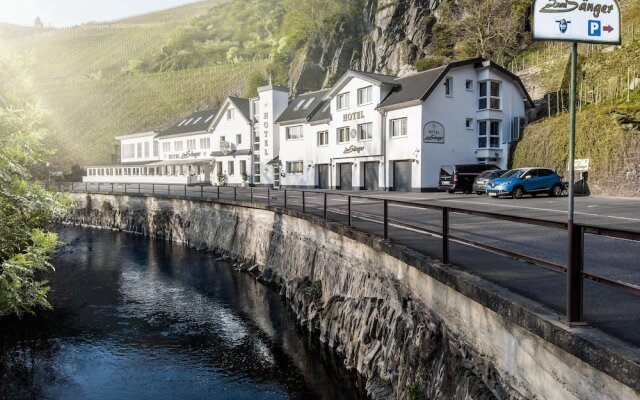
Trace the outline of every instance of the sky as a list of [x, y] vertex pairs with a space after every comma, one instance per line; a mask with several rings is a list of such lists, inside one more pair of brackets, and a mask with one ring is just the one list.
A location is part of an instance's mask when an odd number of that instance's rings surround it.
[[57, 27], [63, 27], [77, 25], [91, 21], [107, 21], [129, 16], [137, 15], [190, 3], [196, 2], [196, 0], [0, 0], [0, 22], [29, 26], [33, 25], [35, 19], [39, 16], [46, 26], [51, 25]]

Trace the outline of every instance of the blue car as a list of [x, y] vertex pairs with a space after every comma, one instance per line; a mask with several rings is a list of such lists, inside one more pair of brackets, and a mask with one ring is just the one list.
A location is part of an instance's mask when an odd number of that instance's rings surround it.
[[563, 189], [563, 184], [562, 179], [554, 170], [546, 168], [521, 168], [509, 171], [500, 177], [491, 181], [487, 188], [488, 194], [493, 197], [506, 196], [511, 196], [515, 199], [521, 199], [524, 194], [530, 194], [535, 197], [537, 194], [544, 193], [548, 194], [553, 197], [562, 195]]

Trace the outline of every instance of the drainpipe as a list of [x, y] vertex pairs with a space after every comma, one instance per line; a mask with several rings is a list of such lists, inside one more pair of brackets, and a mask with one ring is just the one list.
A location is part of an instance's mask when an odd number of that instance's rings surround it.
[[330, 158], [329, 169], [329, 189], [331, 190], [333, 187], [333, 173], [334, 175], [333, 166], [333, 158]]
[[381, 117], [381, 143], [383, 159], [383, 181], [385, 186], [385, 190], [388, 191], [389, 189], [389, 183], [387, 179], [387, 172], [388, 164], [387, 166], [386, 139], [386, 112], [379, 110]]

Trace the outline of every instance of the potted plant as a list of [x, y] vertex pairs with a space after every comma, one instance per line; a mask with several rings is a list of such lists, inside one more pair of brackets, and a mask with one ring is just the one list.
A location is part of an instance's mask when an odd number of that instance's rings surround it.
[[245, 172], [247, 171], [242, 171], [241, 174], [242, 182], [242, 186], [245, 187], [247, 186], [247, 183], [249, 179], [249, 175]]
[[223, 172], [221, 170], [217, 172], [217, 176], [218, 184], [219, 186], [223, 186], [225, 180], [225, 176]]

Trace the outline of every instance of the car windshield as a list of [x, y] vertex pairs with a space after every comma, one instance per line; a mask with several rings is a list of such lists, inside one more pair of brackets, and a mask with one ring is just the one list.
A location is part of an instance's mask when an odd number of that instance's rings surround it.
[[515, 169], [509, 171], [500, 177], [504, 178], [508, 178], [511, 177], [518, 178], [522, 176], [522, 174], [524, 174], [526, 170], [524, 169]]

